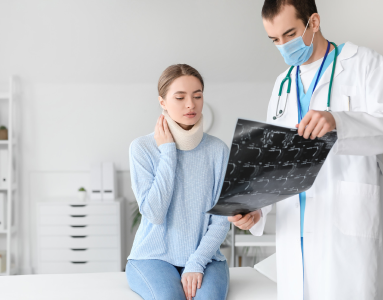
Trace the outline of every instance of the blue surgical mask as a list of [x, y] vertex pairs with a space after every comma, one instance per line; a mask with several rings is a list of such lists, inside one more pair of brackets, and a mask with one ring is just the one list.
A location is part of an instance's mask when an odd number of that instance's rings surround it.
[[313, 40], [315, 35], [315, 31], [310, 46], [306, 46], [303, 40], [303, 37], [306, 31], [309, 24], [309, 20], [304, 31], [303, 35], [296, 38], [282, 45], [276, 45], [284, 59], [287, 64], [293, 66], [298, 66], [308, 61], [311, 56], [313, 52]]

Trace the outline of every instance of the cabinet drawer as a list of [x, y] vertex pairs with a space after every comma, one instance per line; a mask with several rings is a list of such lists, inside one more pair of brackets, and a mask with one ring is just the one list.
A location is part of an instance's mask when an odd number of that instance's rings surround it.
[[118, 216], [112, 215], [101, 216], [89, 215], [83, 215], [77, 214], [75, 215], [64, 215], [48, 216], [44, 215], [39, 217], [39, 224], [44, 225], [108, 225], [117, 224], [119, 219]]
[[42, 262], [51, 261], [59, 262], [78, 261], [87, 261], [91, 262], [96, 261], [120, 261], [119, 252], [117, 248], [111, 249], [103, 249], [89, 248], [91, 249], [83, 248], [74, 248], [70, 249], [40, 249], [40, 259]]
[[42, 262], [39, 266], [38, 273], [43, 274], [54, 274], [61, 273], [59, 274], [68, 273], [83, 273], [106, 272], [120, 272], [121, 270], [120, 266], [118, 262], [90, 262], [82, 261], [77, 263], [68, 261], [69, 262]]
[[66, 204], [64, 205], [40, 205], [39, 210], [40, 216], [47, 215], [105, 215], [116, 215], [118, 212], [118, 205], [86, 204]]
[[49, 236], [41, 236], [40, 239], [40, 248], [66, 248], [64, 249], [73, 248], [110, 248], [119, 247], [119, 236], [63, 236], [59, 237]]
[[48, 226], [40, 225], [39, 230], [39, 236], [47, 236], [52, 235], [56, 236], [67, 235], [65, 236], [72, 235], [117, 235], [119, 232], [117, 225], [107, 225], [103, 226], [91, 225], [60, 225]]

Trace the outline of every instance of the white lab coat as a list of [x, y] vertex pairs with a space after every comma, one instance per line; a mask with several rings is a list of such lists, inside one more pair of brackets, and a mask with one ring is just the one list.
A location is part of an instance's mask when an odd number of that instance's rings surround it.
[[[299, 195], [277, 202], [276, 237], [278, 300], [303, 300], [303, 292], [305, 300], [383, 300], [383, 172], [383, 57], [374, 51], [347, 42], [337, 60], [332, 93], [331, 104], [332, 113], [336, 121], [338, 140], [331, 151], [312, 188], [307, 193], [304, 229], [304, 287], [300, 239], [300, 218]], [[273, 124], [294, 127], [298, 120], [295, 75], [295, 68], [292, 73], [291, 93], [284, 116], [274, 121], [280, 83], [287, 74], [287, 70], [277, 78], [269, 105], [267, 121]], [[326, 107], [328, 90], [332, 67], [332, 63], [321, 78], [311, 100], [310, 109], [323, 111]], [[250, 231], [255, 235], [261, 235], [270, 207], [264, 207], [263, 218]], [[281, 100], [283, 106], [287, 87], [287, 82]], [[351, 108], [348, 112], [348, 96], [351, 101]]]

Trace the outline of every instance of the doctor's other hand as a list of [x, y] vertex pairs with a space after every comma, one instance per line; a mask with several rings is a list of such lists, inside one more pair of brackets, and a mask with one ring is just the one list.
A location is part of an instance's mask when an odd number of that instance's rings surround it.
[[158, 147], [163, 144], [167, 143], [171, 143], [174, 142], [173, 136], [172, 135], [168, 126], [168, 124], [163, 114], [158, 119], [157, 124], [156, 122], [154, 137], [156, 141]]
[[248, 230], [254, 226], [260, 220], [261, 216], [261, 212], [260, 210], [256, 210], [256, 211], [251, 212], [243, 216], [241, 215], [237, 215], [230, 217], [228, 217], [228, 221], [231, 222], [237, 227], [243, 230]]
[[182, 278], [181, 281], [185, 295], [187, 300], [192, 300], [193, 297], [195, 297], [197, 288], [200, 289], [202, 284], [203, 275], [202, 273], [194, 272], [187, 272], [182, 274]]
[[327, 133], [335, 129], [336, 127], [336, 122], [332, 114], [326, 111], [322, 111], [310, 110], [301, 121], [300, 124], [296, 125], [296, 128], [298, 128], [298, 134], [306, 139], [311, 138], [312, 140], [318, 137], [323, 137]]

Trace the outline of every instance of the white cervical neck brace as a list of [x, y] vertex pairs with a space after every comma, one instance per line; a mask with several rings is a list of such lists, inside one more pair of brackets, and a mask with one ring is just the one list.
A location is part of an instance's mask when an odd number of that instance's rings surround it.
[[202, 114], [199, 121], [189, 130], [184, 129], [179, 125], [169, 116], [168, 112], [164, 110], [163, 113], [166, 119], [174, 140], [176, 144], [177, 149], [182, 150], [192, 150], [198, 146], [201, 141], [203, 137], [203, 118]]

